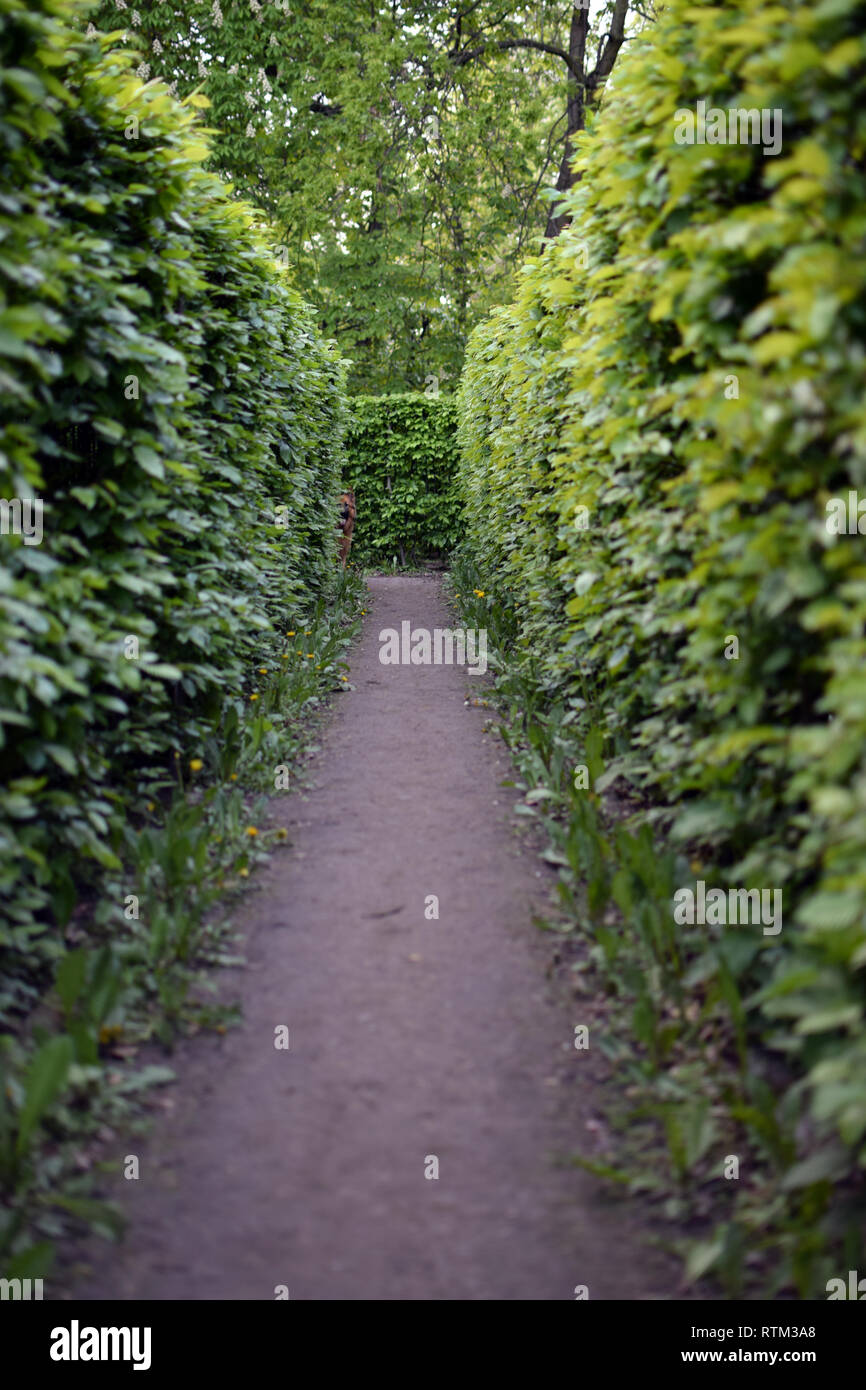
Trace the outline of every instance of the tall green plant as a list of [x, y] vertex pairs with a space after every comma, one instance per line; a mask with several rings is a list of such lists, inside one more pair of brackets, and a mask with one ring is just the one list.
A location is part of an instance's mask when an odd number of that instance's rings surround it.
[[[619, 777], [664, 809], [659, 826], [711, 882], [783, 891], [783, 929], [700, 970], [693, 987], [725, 996], [760, 1102], [740, 1105], [768, 1127], [780, 1063], [790, 1081], [783, 1105], [799, 1110], [796, 1150], [777, 1153], [776, 1193], [816, 1215], [827, 1211], [829, 1180], [859, 1183], [866, 1160], [866, 1023], [864, 1019], [866, 715], [861, 695], [864, 642], [864, 538], [827, 522], [866, 482], [862, 377], [866, 348], [863, 259], [866, 44], [857, 3], [693, 5], [671, 0], [652, 35], [621, 66], [608, 108], [579, 149], [580, 182], [567, 199], [573, 225], [544, 256], [529, 262], [512, 305], [497, 311], [475, 334], [460, 392], [461, 485], [480, 586], [513, 616], [517, 651], [532, 652], [549, 703], [568, 710], [576, 736], [592, 722], [603, 734], [609, 784]], [[700, 124], [700, 103], [709, 111], [763, 111], [780, 127], [781, 151], [764, 153], [765, 138], [679, 142], [686, 111]], [[802, 1277], [797, 1242], [786, 1251], [790, 1277]]]

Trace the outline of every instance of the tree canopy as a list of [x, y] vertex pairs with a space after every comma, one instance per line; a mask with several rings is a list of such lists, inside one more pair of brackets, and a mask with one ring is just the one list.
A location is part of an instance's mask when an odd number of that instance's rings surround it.
[[265, 212], [277, 235], [276, 252], [318, 311], [322, 330], [336, 339], [352, 364], [351, 387], [372, 392], [455, 384], [468, 334], [481, 316], [507, 296], [513, 273], [537, 237], [556, 235], [563, 221], [549, 213], [551, 188], [568, 188], [574, 139], [597, 100], [622, 44], [627, 20], [639, 25], [647, 13], [623, 0], [594, 5], [562, 3], [497, 4], [490, 0], [427, 0], [401, 5], [380, 0], [353, 6], [326, 0], [214, 0], [180, 4], [167, 0], [104, 0], [91, 15], [94, 23], [140, 53], [140, 76], [165, 79], [180, 97], [199, 90], [209, 100], [208, 122], [215, 132], [211, 166]]

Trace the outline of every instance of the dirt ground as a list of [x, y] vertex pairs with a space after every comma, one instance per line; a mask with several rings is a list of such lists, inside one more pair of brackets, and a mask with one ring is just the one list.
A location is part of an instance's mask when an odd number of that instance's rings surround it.
[[[584, 1284], [590, 1299], [676, 1297], [677, 1266], [641, 1241], [634, 1207], [606, 1199], [594, 1179], [561, 1161], [572, 1150], [588, 1152], [599, 1099], [591, 1055], [572, 1046], [576, 1017], [546, 973], [552, 943], [530, 921], [544, 910], [553, 876], [515, 831], [514, 792], [499, 785], [512, 769], [499, 739], [484, 732], [486, 712], [463, 703], [480, 684], [459, 667], [383, 666], [378, 662], [380, 629], [450, 625], [437, 577], [373, 578], [364, 635], [352, 658], [353, 690], [340, 697], [312, 766], [313, 787], [274, 802], [275, 817], [290, 830], [291, 849], [275, 855], [233, 917], [246, 936], [249, 968], [232, 976], [243, 999], [243, 1023], [217, 1044], [211, 1035], [184, 1043], [172, 1059], [179, 1075], [172, 1104], [139, 1152], [142, 1177], [113, 1184], [131, 1224], [122, 1246], [91, 1249], [91, 1269], [72, 1295], [92, 1299], [271, 1299], [282, 1284], [294, 1300], [571, 1300]], [[425, 900], [438, 896], [439, 920], [425, 918]], [[278, 1027], [289, 1029], [289, 1050], [274, 1047]]]

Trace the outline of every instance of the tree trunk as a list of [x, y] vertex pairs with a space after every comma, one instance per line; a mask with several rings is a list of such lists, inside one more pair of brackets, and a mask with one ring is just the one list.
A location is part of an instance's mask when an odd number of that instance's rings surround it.
[[[558, 192], [565, 193], [576, 181], [571, 165], [571, 159], [574, 152], [573, 137], [585, 127], [586, 105], [593, 101], [610, 73], [625, 38], [625, 21], [628, 13], [630, 0], [615, 0], [609, 29], [604, 39], [596, 66], [590, 74], [586, 70], [586, 48], [589, 20], [588, 9], [576, 3], [573, 7], [569, 42], [569, 93], [567, 111], [567, 129], [565, 147], [556, 186]], [[552, 200], [545, 235], [546, 240], [553, 240], [571, 220], [567, 214], [556, 212], [557, 200]]]
[[[568, 83], [567, 126], [564, 151], [555, 188], [562, 194], [571, 187], [574, 181], [571, 160], [574, 151], [573, 138], [585, 125], [585, 103], [586, 99], [585, 72], [586, 43], [589, 23], [589, 9], [573, 5], [569, 39], [569, 53], [570, 67]], [[566, 215], [556, 213], [557, 199], [550, 204], [545, 235], [546, 240], [553, 240], [571, 219]], [[575, 72], [580, 73], [580, 79], [575, 76]]]

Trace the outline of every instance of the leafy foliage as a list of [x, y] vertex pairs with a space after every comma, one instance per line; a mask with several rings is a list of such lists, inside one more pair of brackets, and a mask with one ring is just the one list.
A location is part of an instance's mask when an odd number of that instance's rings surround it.
[[2, 206], [2, 312], [0, 316], [1, 472], [4, 497], [44, 498], [44, 541], [32, 546], [14, 534], [0, 537], [0, 639], [4, 651], [0, 690], [0, 849], [5, 920], [0, 941], [4, 971], [16, 984], [3, 1009], [27, 1005], [35, 961], [47, 967], [64, 949], [57, 930], [68, 922], [79, 893], [93, 891], [106, 871], [115, 870], [126, 819], [150, 797], [143, 787], [176, 751], [197, 750], [241, 694], [288, 612], [297, 611], [327, 589], [334, 572], [333, 524], [343, 417], [340, 361], [312, 328], [309, 314], [259, 243], [246, 210], [199, 164], [206, 150], [194, 125], [195, 108], [176, 104], [160, 83], [144, 86], [113, 56], [59, 24], [50, 1], [26, 7], [2, 0], [0, 18], [3, 105], [0, 132], [7, 187]]
[[346, 481], [355, 488], [358, 513], [351, 557], [361, 563], [381, 565], [416, 563], [419, 559], [445, 555], [452, 550], [459, 537], [460, 506], [453, 487], [457, 458], [455, 407], [452, 398], [442, 395], [407, 393], [373, 397], [351, 397], [346, 446], [347, 456]]
[[[866, 1027], [864, 1023], [866, 714], [862, 698], [865, 602], [863, 535], [834, 535], [826, 526], [827, 502], [863, 488], [866, 477], [864, 262], [866, 187], [862, 11], [853, 0], [814, 5], [735, 0], [723, 7], [670, 0], [655, 32], [620, 65], [609, 105], [579, 148], [580, 183], [566, 197], [574, 225], [522, 275], [515, 300], [475, 331], [458, 400], [468, 547], [512, 653], [578, 762], [591, 728], [602, 743], [605, 786], [656, 802], [655, 823], [690, 875], [718, 885], [782, 889], [783, 932], [736, 947], [720, 928], [705, 928], [705, 944], [668, 942], [673, 907], [625, 844], [608, 863], [631, 940], [655, 897], [665, 910], [648, 936], [655, 958], [633, 1026], [646, 1047], [671, 998], [670, 969], [702, 1010], [722, 998], [743, 1066], [723, 1104], [760, 1151], [768, 1177], [760, 1197], [741, 1187], [730, 1224], [697, 1262], [715, 1268], [769, 1227], [783, 1282], [820, 1288], [822, 1251], [839, 1236], [843, 1204], [861, 1188], [866, 1155]], [[767, 157], [759, 144], [676, 144], [675, 111], [707, 106], [780, 110], [785, 133], [781, 155]], [[693, 1179], [706, 1170], [701, 1146], [684, 1148], [679, 1124], [695, 1097], [674, 1105], [669, 1133]], [[615, 954], [617, 944], [596, 913], [587, 928]], [[580, 812], [566, 811], [576, 837]]]
[[297, 757], [307, 713], [348, 678], [340, 658], [358, 602], [357, 580], [337, 577], [334, 524], [345, 418], [344, 367], [259, 235], [253, 213], [201, 166], [209, 151], [196, 118], [197, 97], [179, 105], [161, 82], [142, 84], [105, 40], [69, 27], [82, 10], [62, 0], [0, 0], [0, 491], [6, 501], [41, 499], [44, 509], [41, 544], [5, 526], [0, 541], [0, 890], [0, 1018], [6, 1030], [0, 1050], [0, 1255], [15, 1271], [43, 1268], [52, 1236], [66, 1213], [114, 1229], [115, 1218], [89, 1197], [76, 1149], [102, 1120], [121, 1113], [138, 1087], [166, 1078], [148, 1073], [105, 1084], [104, 1060], [117, 1038], [135, 1044], [157, 1028], [166, 1041], [184, 1020], [221, 1016], [191, 1003], [189, 967], [222, 956], [215, 906], [263, 853], [250, 784], [274, 789], [273, 768]]
[[[211, 165], [265, 212], [275, 229], [274, 240], [305, 296], [315, 303], [323, 332], [337, 340], [350, 363], [352, 393], [422, 389], [429, 374], [456, 381], [469, 331], [491, 304], [502, 301], [527, 245], [545, 229], [545, 195], [578, 104], [575, 81], [566, 64], [575, 17], [585, 24], [589, 15], [563, 0], [501, 5], [491, 0], [454, 4], [431, 0], [396, 6], [388, 0], [349, 5], [340, 0], [212, 0], [104, 0], [87, 15], [133, 53], [142, 73], [172, 83], [181, 97], [200, 90], [211, 101], [209, 120], [215, 131]], [[586, 69], [607, 71], [625, 0], [605, 0], [594, 6]]]

